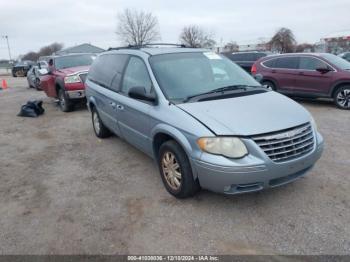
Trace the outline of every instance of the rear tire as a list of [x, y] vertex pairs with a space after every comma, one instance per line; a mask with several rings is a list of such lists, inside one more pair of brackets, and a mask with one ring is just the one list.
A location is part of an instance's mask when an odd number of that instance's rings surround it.
[[94, 106], [91, 110], [92, 122], [94, 131], [96, 136], [100, 138], [106, 138], [112, 135], [112, 134], [108, 128], [104, 125], [95, 107]]
[[192, 173], [192, 169], [188, 158], [186, 153], [178, 143], [173, 140], [171, 140], [162, 144], [159, 151], [158, 163], [161, 176], [163, 182], [165, 187], [169, 193], [177, 198], [184, 198], [191, 197], [200, 190], [200, 186], [198, 180], [195, 180]]
[[65, 112], [69, 112], [73, 110], [73, 105], [71, 101], [67, 96], [63, 89], [61, 87], [58, 91], [59, 106], [60, 106], [61, 111]]
[[350, 86], [342, 86], [344, 87], [339, 87], [335, 92], [333, 97], [335, 105], [339, 108], [345, 110], [350, 110]]
[[270, 81], [266, 80], [262, 82], [262, 86], [269, 90], [274, 91], [276, 91], [276, 87], [274, 83]]

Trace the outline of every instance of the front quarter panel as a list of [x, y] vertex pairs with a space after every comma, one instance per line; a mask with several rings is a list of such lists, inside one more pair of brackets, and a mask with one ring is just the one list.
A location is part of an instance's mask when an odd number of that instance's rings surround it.
[[[175, 105], [171, 104], [167, 104], [165, 105], [159, 105], [153, 108], [150, 113], [151, 115], [151, 137], [153, 142], [154, 138], [157, 134], [162, 133], [166, 134], [174, 138], [183, 148], [186, 152], [189, 158], [199, 158], [201, 153], [201, 152], [196, 142], [198, 138], [206, 136], [214, 136], [214, 134], [197, 120], [179, 108]], [[158, 152], [154, 152], [155, 157]]]

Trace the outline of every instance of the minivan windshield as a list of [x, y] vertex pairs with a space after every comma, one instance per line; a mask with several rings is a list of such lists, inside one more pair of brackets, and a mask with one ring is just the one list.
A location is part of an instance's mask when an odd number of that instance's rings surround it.
[[149, 60], [157, 81], [166, 97], [170, 100], [184, 101], [189, 97], [207, 93], [222, 88], [236, 86], [257, 87], [261, 86], [255, 79], [234, 63], [225, 57], [212, 52], [192, 52], [190, 53], [180, 53], [164, 54], [152, 56]]
[[56, 69], [62, 69], [66, 68], [82, 66], [86, 66], [91, 65], [93, 61], [96, 56], [91, 54], [84, 54], [80, 55], [72, 55], [59, 57], [55, 58], [55, 65]]
[[331, 63], [340, 69], [345, 70], [349, 70], [350, 68], [350, 62], [342, 58], [332, 54], [326, 53], [322, 54], [321, 53], [321, 58], [322, 57], [326, 59]]

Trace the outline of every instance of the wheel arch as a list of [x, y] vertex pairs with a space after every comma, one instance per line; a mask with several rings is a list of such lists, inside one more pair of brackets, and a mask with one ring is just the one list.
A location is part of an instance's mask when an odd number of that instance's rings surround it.
[[[175, 128], [164, 124], [160, 124], [153, 129], [152, 134], [152, 146], [154, 159], [157, 160], [159, 155], [159, 149], [162, 144], [167, 141], [172, 140], [173, 140], [179, 144], [183, 149], [186, 153], [189, 160], [191, 164], [191, 160], [190, 153], [192, 151], [192, 147], [185, 135]], [[192, 164], [191, 165], [192, 171], [194, 178], [197, 178], [197, 173]]]
[[90, 111], [94, 108], [96, 108], [96, 100], [95, 98], [91, 96], [92, 97], [87, 98], [87, 106]]
[[333, 86], [330, 93], [330, 96], [333, 98], [336, 91], [340, 88], [344, 86], [350, 86], [350, 80], [348, 81], [344, 81], [338, 82], [335, 84]]
[[55, 85], [56, 97], [58, 97], [58, 93], [59, 89], [61, 89], [65, 90], [64, 88], [64, 84], [63, 79], [56, 78], [55, 81]]
[[272, 83], [275, 87], [277, 90], [278, 86], [277, 81], [275, 79], [268, 77], [264, 77], [263, 75], [263, 79], [261, 81], [262, 84], [264, 81], [268, 81]]

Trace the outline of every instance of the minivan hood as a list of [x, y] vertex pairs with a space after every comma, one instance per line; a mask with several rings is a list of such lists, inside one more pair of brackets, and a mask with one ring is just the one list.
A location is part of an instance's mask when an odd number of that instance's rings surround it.
[[306, 109], [294, 101], [283, 95], [272, 91], [253, 95], [224, 99], [189, 103], [179, 104], [177, 106], [188, 113], [201, 122], [217, 135], [231, 135], [248, 136], [267, 133], [282, 130], [300, 125], [310, 121], [310, 115]]

